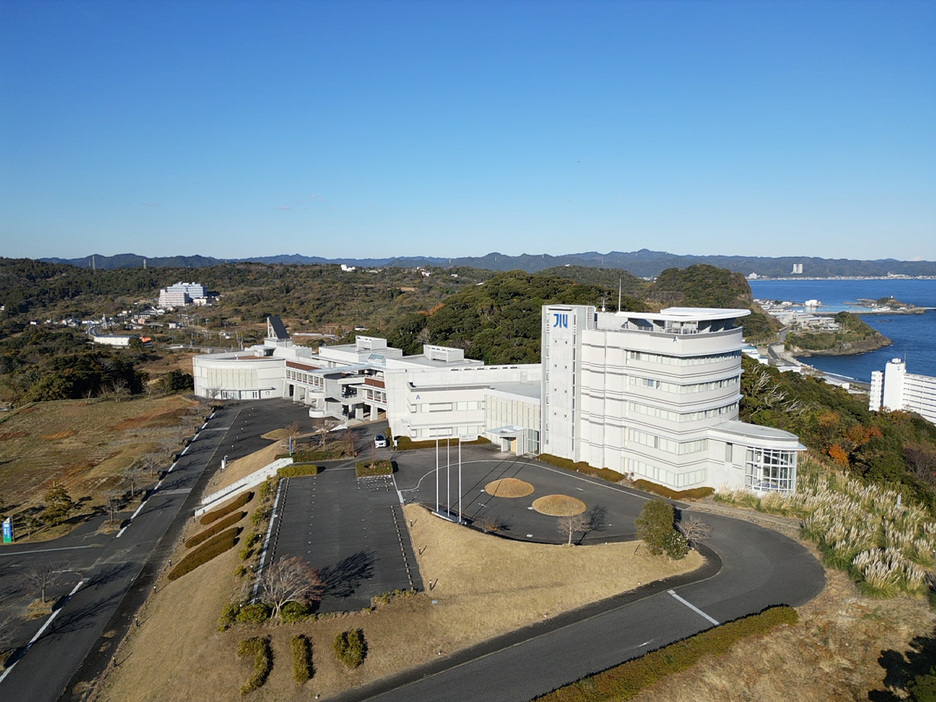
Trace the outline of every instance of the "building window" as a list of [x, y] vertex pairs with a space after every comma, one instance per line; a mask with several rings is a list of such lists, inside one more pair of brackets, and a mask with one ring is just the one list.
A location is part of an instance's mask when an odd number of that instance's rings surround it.
[[745, 487], [755, 491], [776, 491], [790, 493], [796, 490], [796, 452], [773, 449], [748, 448], [746, 453], [745, 472]]

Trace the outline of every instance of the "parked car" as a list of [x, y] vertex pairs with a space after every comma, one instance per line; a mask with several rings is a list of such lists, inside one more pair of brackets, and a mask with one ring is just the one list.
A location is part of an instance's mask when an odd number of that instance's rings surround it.
[[375, 448], [386, 448], [388, 445], [388, 441], [384, 435], [377, 435], [375, 438]]

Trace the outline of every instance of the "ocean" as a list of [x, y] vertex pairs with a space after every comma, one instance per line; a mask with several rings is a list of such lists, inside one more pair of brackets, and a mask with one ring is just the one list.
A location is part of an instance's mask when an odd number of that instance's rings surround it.
[[[872, 370], [883, 370], [887, 361], [899, 357], [907, 360], [907, 372], [936, 377], [936, 310], [927, 310], [923, 315], [888, 315], [870, 314], [860, 315], [863, 320], [893, 341], [892, 346], [868, 353], [851, 356], [814, 357], [802, 358], [804, 362], [824, 372], [864, 382], [870, 382]], [[818, 299], [822, 304], [820, 310], [831, 311], [846, 310], [860, 312], [862, 308], [856, 304], [860, 298], [875, 299], [892, 296], [897, 300], [925, 307], [936, 307], [936, 279], [869, 279], [865, 280], [777, 280], [749, 281], [755, 299], [786, 300], [801, 304], [810, 299]]]

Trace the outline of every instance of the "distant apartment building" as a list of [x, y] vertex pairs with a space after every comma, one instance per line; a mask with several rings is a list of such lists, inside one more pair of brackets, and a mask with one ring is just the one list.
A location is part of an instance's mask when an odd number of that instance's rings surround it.
[[158, 307], [180, 307], [193, 304], [203, 305], [209, 302], [208, 292], [203, 284], [193, 283], [179, 282], [159, 291]]
[[928, 376], [907, 373], [906, 364], [903, 360], [896, 358], [887, 363], [884, 371], [873, 371], [870, 394], [869, 407], [872, 411], [887, 410], [902, 410], [918, 413], [930, 422], [936, 423], [936, 378]]
[[421, 354], [408, 356], [379, 337], [357, 336], [354, 344], [321, 347], [318, 352], [294, 345], [279, 319], [270, 318], [265, 343], [246, 351], [197, 356], [192, 360], [195, 391], [199, 396], [223, 399], [287, 398], [308, 406], [310, 416], [355, 420], [387, 419], [393, 437], [407, 436], [415, 440], [454, 437], [469, 440], [484, 436], [504, 450], [520, 454], [547, 453], [638, 477], [678, 490], [700, 487], [745, 487], [758, 492], [795, 490], [798, 452], [804, 450], [795, 434], [739, 422], [742, 332], [739, 320], [748, 310], [670, 308], [658, 314], [603, 313], [590, 306], [549, 305], [542, 308], [542, 363], [489, 366], [465, 357], [462, 349], [425, 344]]

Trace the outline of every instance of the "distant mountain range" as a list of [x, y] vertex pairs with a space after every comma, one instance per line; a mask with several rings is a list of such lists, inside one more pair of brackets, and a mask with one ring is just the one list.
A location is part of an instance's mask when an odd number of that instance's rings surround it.
[[[696, 264], [708, 264], [749, 275], [753, 273], [760, 277], [823, 277], [856, 276], [881, 277], [891, 275], [914, 276], [936, 276], [936, 261], [900, 261], [893, 259], [861, 260], [787, 256], [783, 257], [715, 256], [680, 255], [643, 249], [634, 252], [588, 252], [554, 256], [546, 254], [510, 256], [493, 252], [481, 257], [442, 258], [436, 257], [405, 257], [360, 259], [350, 258], [325, 259], [321, 257], [296, 254], [233, 259], [223, 259], [205, 256], [144, 257], [136, 254], [121, 254], [113, 256], [92, 255], [76, 259], [44, 258], [43, 261], [104, 269], [150, 267], [198, 268], [228, 263], [249, 262], [268, 264], [344, 264], [363, 267], [405, 267], [428, 266], [439, 267], [462, 266], [496, 271], [521, 270], [531, 273], [554, 267], [569, 265], [626, 270], [639, 277], [654, 277], [667, 268], [683, 268]], [[802, 274], [793, 275], [794, 264], [802, 265]]]

